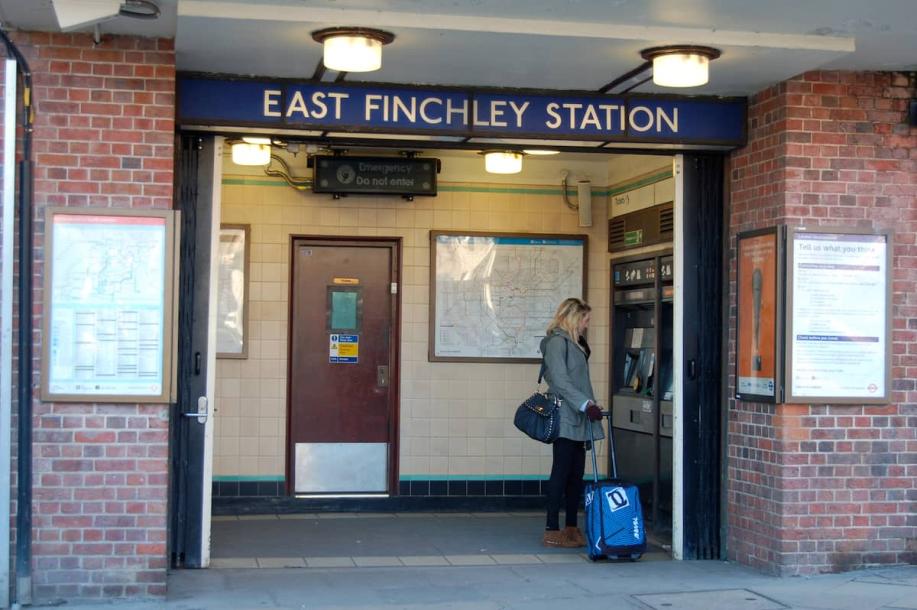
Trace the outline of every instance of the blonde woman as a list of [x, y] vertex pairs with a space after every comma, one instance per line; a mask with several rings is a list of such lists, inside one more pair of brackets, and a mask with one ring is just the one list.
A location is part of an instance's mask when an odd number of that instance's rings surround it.
[[[584, 484], [583, 479], [585, 464], [585, 444], [591, 437], [587, 426], [592, 426], [595, 440], [605, 438], [601, 424], [602, 410], [596, 403], [589, 372], [588, 361], [591, 352], [584, 336], [591, 318], [591, 307], [578, 298], [567, 298], [560, 304], [540, 344], [545, 366], [545, 376], [550, 392], [561, 399], [559, 435], [553, 445], [553, 458], [551, 474], [547, 485], [546, 504], [547, 517], [543, 541], [544, 546], [573, 548], [585, 546], [585, 537], [576, 524]], [[559, 516], [562, 500], [565, 508], [565, 528], [560, 530]]]

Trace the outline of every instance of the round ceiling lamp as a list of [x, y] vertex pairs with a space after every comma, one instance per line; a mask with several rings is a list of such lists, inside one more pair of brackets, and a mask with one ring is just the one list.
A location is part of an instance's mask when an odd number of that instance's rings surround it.
[[267, 165], [271, 159], [271, 142], [270, 138], [256, 137], [244, 137], [241, 142], [233, 143], [231, 147], [231, 155], [233, 163], [244, 166], [252, 166]]
[[709, 78], [709, 62], [721, 56], [720, 50], [711, 47], [688, 45], [672, 45], [649, 48], [641, 51], [641, 56], [648, 61], [652, 61], [653, 67], [653, 84], [664, 87], [694, 87], [706, 84]]
[[485, 168], [486, 172], [496, 174], [513, 174], [521, 172], [522, 166], [523, 153], [516, 151], [485, 151], [483, 154], [485, 162]]
[[333, 27], [312, 32], [312, 39], [323, 44], [323, 63], [326, 68], [341, 72], [367, 72], [381, 69], [382, 53], [382, 46], [391, 43], [395, 38], [394, 34], [377, 29], [353, 27]]

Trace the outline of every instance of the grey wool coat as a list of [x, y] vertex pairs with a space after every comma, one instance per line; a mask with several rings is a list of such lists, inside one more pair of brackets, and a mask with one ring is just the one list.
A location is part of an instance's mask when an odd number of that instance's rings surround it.
[[[541, 342], [540, 347], [545, 367], [545, 377], [549, 392], [561, 398], [559, 437], [577, 441], [590, 441], [587, 416], [578, 409], [588, 400], [595, 401], [586, 355], [581, 347], [575, 343], [566, 331], [554, 328]], [[592, 422], [593, 432], [595, 441], [604, 438], [602, 422]]]

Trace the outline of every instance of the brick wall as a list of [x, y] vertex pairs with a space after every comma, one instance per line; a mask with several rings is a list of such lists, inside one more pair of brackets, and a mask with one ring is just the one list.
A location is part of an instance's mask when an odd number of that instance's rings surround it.
[[[165, 593], [166, 569], [168, 434], [168, 405], [42, 403], [35, 395], [34, 414], [33, 584], [36, 599], [142, 596], [160, 596]], [[35, 271], [35, 368], [37, 385], [41, 344], [44, 208], [51, 206], [171, 209], [172, 205], [174, 106], [174, 54], [171, 41], [107, 36], [98, 46], [85, 34], [17, 33], [12, 37], [30, 62], [34, 81], [35, 125], [34, 147]]]
[[[913, 563], [917, 558], [917, 409], [917, 130], [906, 125], [907, 101], [915, 94], [915, 75], [885, 73], [812, 72], [785, 82], [753, 96], [749, 109], [749, 144], [732, 156], [730, 237], [731, 243], [731, 292], [730, 365], [735, 368], [735, 236], [737, 232], [784, 223], [792, 225], [858, 227], [894, 230], [893, 291], [893, 372], [892, 403], [879, 406], [769, 405], [730, 401], [728, 440], [729, 558], [781, 575], [841, 571], [876, 564]], [[736, 380], [730, 376], [731, 394]]]

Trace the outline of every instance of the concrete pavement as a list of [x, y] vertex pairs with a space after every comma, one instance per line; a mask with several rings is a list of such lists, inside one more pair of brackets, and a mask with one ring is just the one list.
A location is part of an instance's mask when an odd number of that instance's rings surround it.
[[176, 570], [170, 574], [167, 600], [146, 602], [66, 603], [67, 607], [83, 610], [264, 610], [446, 609], [467, 610], [592, 608], [662, 610], [767, 610], [788, 608], [802, 610], [917, 610], [917, 566], [902, 566], [812, 577], [771, 577], [731, 563], [719, 561], [672, 561], [660, 547], [653, 547], [639, 563], [589, 562], [579, 549], [545, 549], [540, 546], [541, 515], [537, 513], [467, 514], [376, 514], [274, 515], [218, 518], [213, 525], [213, 568], [206, 570]]

